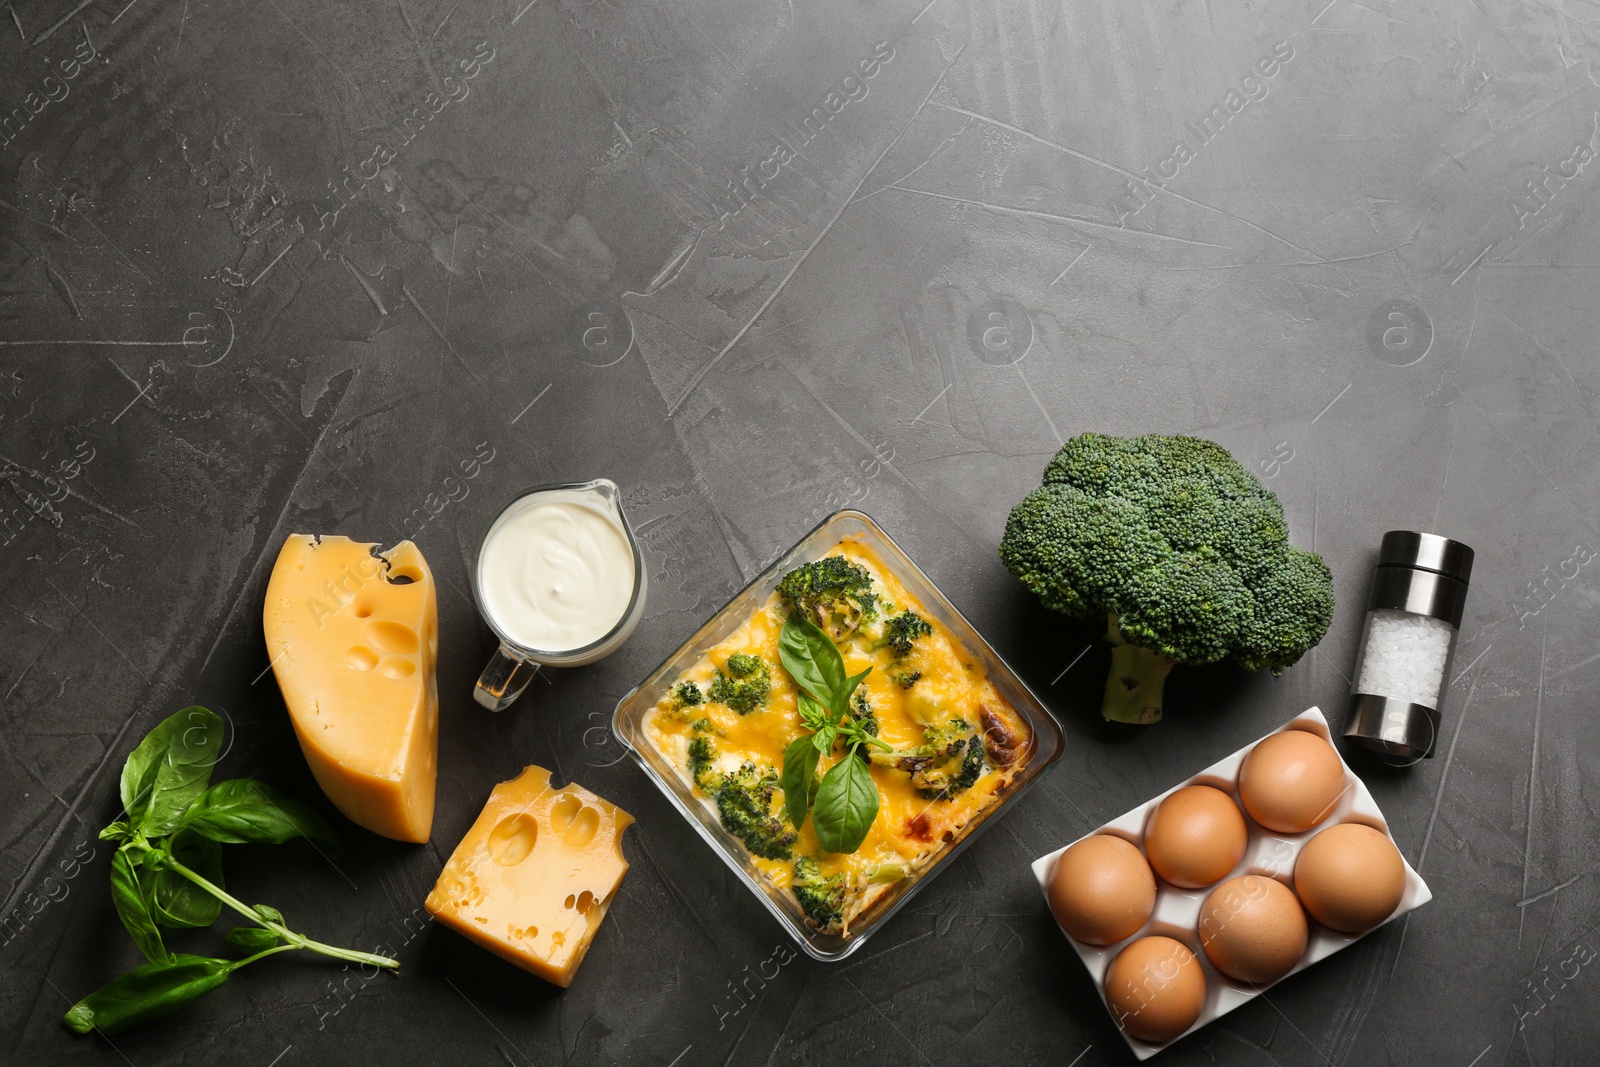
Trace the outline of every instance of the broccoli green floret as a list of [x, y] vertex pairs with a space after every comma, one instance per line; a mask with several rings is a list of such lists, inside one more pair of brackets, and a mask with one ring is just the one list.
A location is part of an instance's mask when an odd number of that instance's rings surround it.
[[922, 617], [914, 611], [908, 609], [889, 619], [884, 628], [884, 642], [891, 650], [895, 658], [902, 658], [910, 653], [916, 640], [932, 634], [931, 625]]
[[922, 671], [890, 671], [890, 677], [903, 689], [911, 689], [923, 675]]
[[958, 715], [948, 720], [943, 726], [924, 728], [924, 736], [927, 747], [932, 751], [949, 755], [958, 754], [964, 741], [974, 733], [974, 727], [964, 718]]
[[943, 764], [912, 775], [912, 780], [922, 798], [932, 800], [949, 800], [972, 786], [982, 776], [985, 765], [983, 746], [976, 737], [954, 742], [955, 750]]
[[843, 874], [835, 874], [824, 878], [815, 859], [801, 856], [794, 861], [794, 874], [791, 888], [803, 911], [811, 922], [820, 929], [829, 930], [842, 922], [845, 887]]
[[710, 700], [723, 703], [742, 715], [746, 714], [765, 704], [770, 692], [770, 666], [759, 657], [743, 653], [734, 653], [727, 658], [726, 673], [719, 671], [718, 676], [712, 683], [707, 694]]
[[693, 781], [708, 793], [712, 793], [714, 784], [711, 780], [711, 768], [715, 758], [715, 748], [710, 739], [702, 735], [694, 737], [689, 743], [687, 768]]
[[925, 744], [916, 747], [888, 752], [874, 751], [868, 754], [869, 762], [907, 773], [922, 799], [947, 801], [972, 786], [982, 774], [986, 765], [984, 746], [971, 725], [958, 716], [941, 727], [925, 729]]
[[781, 804], [775, 811], [772, 801], [778, 786], [778, 774], [770, 768], [759, 768], [751, 761], [744, 762], [735, 772], [717, 772], [712, 769], [716, 756], [715, 746], [708, 737], [698, 736], [691, 740], [688, 750], [688, 768], [696, 785], [715, 801], [723, 828], [742, 841], [754, 855], [775, 860], [790, 858], [790, 848], [798, 837]]
[[985, 766], [984, 746], [971, 725], [963, 717], [951, 718], [943, 727], [925, 729], [926, 748], [935, 755], [932, 762], [912, 774], [912, 781], [924, 799], [947, 801], [972, 786], [982, 774]]
[[714, 729], [714, 725], [708, 717], [702, 717], [691, 722], [691, 729], [697, 732], [712, 732]]
[[686, 680], [677, 684], [671, 691], [673, 699], [678, 709], [697, 706], [703, 703], [705, 698], [700, 688], [694, 682]]
[[1286, 520], [1277, 498], [1218, 444], [1198, 438], [1151, 434], [1131, 439], [1086, 432], [1067, 441], [1045, 469], [1042, 485], [1011, 510], [999, 552], [1004, 565], [1049, 608], [1080, 618], [1105, 617], [1113, 653], [1102, 711], [1107, 720], [1147, 724], [1161, 719], [1164, 680], [1175, 664], [1204, 664], [1230, 659], [1248, 671], [1268, 667], [1278, 674], [1321, 640], [1332, 619], [1334, 603], [1330, 571], [1320, 556], [1289, 544]]
[[798, 836], [781, 805], [775, 812], [771, 801], [778, 785], [778, 774], [771, 769], [758, 770], [754, 763], [747, 761], [737, 771], [724, 773], [713, 795], [724, 827], [743, 842], [753, 854], [772, 860], [787, 859], [791, 855], [790, 848]]
[[797, 610], [808, 616], [836, 640], [855, 632], [863, 623], [877, 617], [879, 607], [877, 594], [873, 592], [871, 576], [865, 568], [841, 556], [829, 556], [788, 571], [777, 588], [780, 596]]
[[[851, 718], [858, 723], [866, 734], [877, 737], [879, 733], [879, 722], [863, 687], [858, 687], [852, 696], [850, 711]], [[863, 744], [855, 748], [855, 754], [864, 761], [871, 763], [868, 752], [874, 749], [873, 745]]]

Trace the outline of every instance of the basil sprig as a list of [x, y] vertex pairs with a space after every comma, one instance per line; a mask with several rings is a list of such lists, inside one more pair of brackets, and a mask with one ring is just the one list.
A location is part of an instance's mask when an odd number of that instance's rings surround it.
[[[192, 706], [174, 714], [153, 729], [126, 759], [119, 786], [126, 816], [101, 830], [100, 839], [118, 842], [111, 861], [110, 884], [117, 915], [147, 960], [73, 1006], [64, 1016], [64, 1024], [75, 1032], [112, 1034], [140, 1022], [170, 1014], [225, 982], [236, 969], [278, 952], [305, 949], [347, 961], [384, 968], [398, 968], [398, 960], [385, 956], [327, 945], [288, 929], [280, 912], [266, 905], [246, 905], [223, 889], [222, 844], [277, 843], [303, 837], [336, 854], [339, 842], [331, 826], [310, 807], [250, 778], [210, 784], [212, 768], [219, 758], [225, 729], [222, 719], [207, 709]], [[230, 930], [227, 941], [252, 953], [238, 961], [171, 952], [164, 944], [161, 928], [207, 927], [218, 918], [225, 904], [255, 924]]]
[[[800, 687], [798, 703], [801, 724], [812, 732], [799, 735], [786, 747], [779, 784], [784, 791], [786, 809], [797, 830], [810, 812], [820, 847], [829, 852], [850, 853], [858, 849], [869, 831], [879, 809], [880, 796], [865, 761], [854, 757], [861, 745], [872, 744], [888, 751], [892, 747], [870, 734], [848, 713], [851, 697], [871, 668], [850, 677], [836, 643], [815, 623], [797, 612], [790, 614], [781, 631], [779, 643], [780, 662]], [[846, 744], [845, 756], [818, 779], [817, 772], [821, 754], [830, 753], [841, 739]]]

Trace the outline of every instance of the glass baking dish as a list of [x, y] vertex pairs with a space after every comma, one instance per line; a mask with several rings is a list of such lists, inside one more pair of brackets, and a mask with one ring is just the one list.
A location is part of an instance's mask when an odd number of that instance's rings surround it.
[[[947, 867], [987, 825], [1010, 809], [1062, 752], [1065, 739], [1058, 721], [922, 571], [872, 518], [860, 511], [846, 510], [832, 514], [770, 565], [616, 705], [612, 731], [652, 781], [809, 955], [821, 961], [840, 961], [853, 953], [929, 881]], [[1034, 736], [1029, 760], [1007, 796], [966, 825], [932, 862], [903, 880], [861, 917], [851, 922], [848, 933], [821, 933], [808, 924], [792, 894], [773, 886], [753, 863], [743, 845], [723, 828], [714, 811], [682, 780], [674, 766], [650, 743], [643, 728], [645, 717], [680, 675], [742, 624], [770, 596], [784, 573], [796, 566], [823, 557], [837, 542], [853, 537], [878, 553], [888, 568], [967, 651], [982, 661], [993, 684], [1028, 724]]]

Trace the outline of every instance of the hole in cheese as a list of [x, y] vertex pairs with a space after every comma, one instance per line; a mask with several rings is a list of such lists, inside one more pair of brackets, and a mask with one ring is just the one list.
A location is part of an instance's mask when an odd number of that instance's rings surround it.
[[366, 624], [365, 632], [371, 642], [384, 652], [408, 654], [416, 652], [419, 647], [419, 640], [416, 631], [403, 623], [391, 620], [381, 620]]
[[411, 565], [407, 564], [392, 569], [385, 579], [391, 584], [400, 585], [412, 584], [422, 579], [421, 570]]
[[569, 910], [573, 909], [575, 906], [576, 899], [575, 895], [569, 894], [565, 899], [563, 907]]
[[594, 839], [599, 827], [599, 813], [592, 807], [584, 806], [572, 823], [562, 836], [563, 841], [572, 848], [581, 848]]
[[581, 848], [594, 839], [599, 827], [600, 817], [596, 810], [586, 805], [575, 795], [567, 793], [556, 799], [550, 810], [550, 826], [569, 847]]
[[383, 660], [380, 667], [380, 673], [389, 678], [398, 680], [406, 678], [413, 674], [416, 669], [416, 665], [411, 659], [397, 656], [390, 656]]
[[551, 827], [556, 833], [561, 834], [569, 829], [583, 805], [581, 799], [570, 793], [562, 793], [551, 806], [549, 819]]
[[487, 850], [494, 861], [503, 866], [510, 866], [522, 861], [532, 852], [538, 837], [538, 823], [532, 816], [526, 813], [516, 813], [500, 821], [490, 833], [487, 842]]
[[592, 892], [585, 890], [578, 896], [576, 906], [578, 911], [585, 914], [589, 912], [594, 903], [594, 898]]
[[361, 671], [370, 671], [377, 665], [379, 658], [378, 654], [371, 649], [360, 645], [349, 648], [347, 655], [348, 665], [353, 669]]

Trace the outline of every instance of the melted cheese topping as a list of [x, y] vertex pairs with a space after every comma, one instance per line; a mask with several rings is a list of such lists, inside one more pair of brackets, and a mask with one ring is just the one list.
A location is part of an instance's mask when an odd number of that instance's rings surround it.
[[[893, 888], [873, 875], [888, 865], [909, 873], [931, 863], [979, 814], [996, 803], [1028, 761], [1033, 742], [1027, 725], [988, 679], [981, 661], [963, 651], [941, 623], [926, 613], [871, 548], [847, 538], [828, 554], [842, 555], [867, 569], [883, 602], [880, 618], [909, 608], [924, 617], [934, 632], [917, 640], [909, 655], [897, 660], [889, 647], [875, 648], [871, 634], [860, 634], [839, 645], [848, 675], [873, 668], [861, 684], [879, 724], [879, 736], [897, 749], [922, 745], [926, 728], [942, 726], [958, 716], [971, 725], [973, 744], [1008, 734], [1017, 756], [1008, 766], [997, 767], [992, 743], [981, 775], [971, 787], [948, 799], [925, 800], [906, 772], [875, 764], [870, 769], [880, 793], [879, 812], [862, 846], [853, 854], [820, 853], [811, 818], [807, 818], [792, 849], [793, 857], [816, 857], [824, 877], [843, 872], [849, 884], [844, 911], [845, 926]], [[759, 656], [771, 666], [771, 691], [766, 706], [743, 716], [715, 701], [680, 709], [669, 690], [645, 718], [645, 734], [712, 811], [716, 807], [694, 783], [688, 767], [688, 745], [697, 734], [693, 723], [706, 718], [717, 754], [714, 770], [733, 771], [748, 759], [764, 770], [781, 771], [784, 748], [801, 732], [794, 681], [780, 666], [778, 639], [789, 609], [776, 592], [750, 619], [679, 678], [707, 689], [734, 652]], [[775, 886], [785, 890], [793, 881], [793, 860], [749, 859]], [[817, 780], [845, 753], [841, 744], [819, 764]], [[894, 674], [920, 670], [922, 676], [907, 690], [895, 680]], [[782, 790], [774, 794], [773, 809], [782, 812]]]

